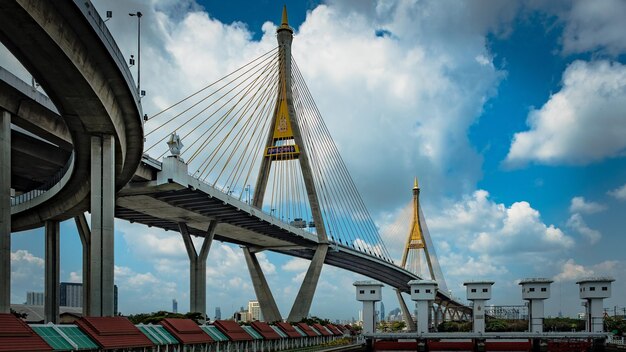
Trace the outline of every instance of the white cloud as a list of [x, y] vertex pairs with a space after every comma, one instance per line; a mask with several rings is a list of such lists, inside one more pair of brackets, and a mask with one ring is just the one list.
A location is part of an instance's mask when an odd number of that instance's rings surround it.
[[626, 12], [626, 2], [619, 0], [603, 0], [601, 1], [577, 1], [571, 2], [571, 9], [561, 14], [562, 19], [565, 21], [565, 26], [562, 40], [563, 44], [563, 49], [565, 53], [580, 53], [590, 51], [599, 51], [614, 55], [622, 53], [626, 50], [626, 39], [623, 34], [626, 33], [626, 21], [624, 21], [624, 15]]
[[591, 214], [600, 212], [606, 209], [606, 206], [596, 202], [587, 202], [584, 197], [580, 196], [576, 197], [572, 198], [569, 210], [571, 214], [572, 213], [578, 213]]
[[624, 184], [624, 185], [608, 192], [608, 194], [619, 200], [626, 200], [626, 184]]
[[76, 272], [70, 272], [69, 278], [68, 281], [74, 283], [82, 283], [82, 273]]
[[581, 234], [588, 240], [590, 244], [595, 244], [600, 240], [602, 236], [600, 232], [596, 230], [589, 228], [587, 224], [584, 221], [582, 217], [579, 213], [575, 213], [570, 216], [567, 222], [567, 226], [573, 230]]
[[573, 239], [565, 234], [553, 225], [547, 225], [542, 222], [539, 211], [532, 208], [529, 203], [523, 201], [514, 203], [509, 207], [489, 199], [489, 192], [482, 190], [478, 190], [471, 196], [466, 196], [461, 200], [445, 206], [445, 210], [427, 220], [431, 235], [445, 240], [454, 238], [458, 246], [462, 244], [473, 252], [482, 254], [503, 255], [513, 252], [518, 253], [558, 251], [572, 247], [574, 243]]
[[527, 121], [530, 130], [515, 134], [508, 154], [505, 160], [506, 165], [516, 167], [531, 161], [548, 165], [571, 164], [583, 165], [613, 157], [623, 156], [626, 149], [626, 119], [623, 114], [626, 109], [626, 66], [616, 62], [600, 61], [592, 62], [574, 61], [563, 74], [563, 88], [553, 95], [540, 109], [530, 111]]
[[612, 260], [608, 260], [597, 264], [586, 267], [584, 265], [578, 264], [571, 258], [562, 263], [560, 266], [560, 272], [554, 276], [554, 281], [574, 281], [582, 278], [594, 276], [611, 276], [620, 264], [620, 262]]
[[11, 259], [11, 302], [20, 304], [26, 302], [26, 291], [32, 291], [43, 292], [44, 276], [44, 259], [36, 256], [27, 250], [17, 250], [10, 253]]

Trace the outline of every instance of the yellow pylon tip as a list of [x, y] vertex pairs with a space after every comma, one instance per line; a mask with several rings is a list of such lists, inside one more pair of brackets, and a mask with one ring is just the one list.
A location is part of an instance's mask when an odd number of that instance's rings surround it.
[[416, 176], [414, 179], [414, 189], [418, 189], [419, 187], [418, 183], [418, 179]]
[[288, 20], [286, 4], [283, 6], [282, 17], [281, 27], [288, 27]]

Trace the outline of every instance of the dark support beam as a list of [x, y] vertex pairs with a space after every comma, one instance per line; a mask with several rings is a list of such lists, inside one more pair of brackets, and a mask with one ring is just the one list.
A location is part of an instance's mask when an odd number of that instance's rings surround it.
[[60, 226], [58, 221], [53, 220], [45, 221], [45, 286], [44, 295], [45, 299], [44, 306], [44, 322], [49, 323], [58, 324], [60, 317], [59, 313], [60, 297], [60, 235]]
[[89, 278], [91, 275], [91, 261], [90, 257], [91, 237], [91, 231], [87, 223], [84, 213], [83, 213], [75, 217], [75, 220], [77, 228], [82, 245], [82, 271], [83, 285], [82, 289], [83, 295], [83, 316], [90, 316], [90, 303], [89, 299], [91, 295], [89, 282]]
[[10, 313], [11, 264], [10, 259], [11, 253], [11, 207], [10, 203], [11, 181], [11, 116], [9, 112], [5, 111], [0, 111], [0, 284], [0, 313]]
[[206, 262], [215, 232], [217, 225], [217, 221], [211, 220], [209, 224], [206, 234], [204, 238], [200, 253], [197, 253], [186, 223], [178, 223], [179, 229], [183, 239], [190, 262], [190, 312], [197, 312], [202, 314], [206, 320]]

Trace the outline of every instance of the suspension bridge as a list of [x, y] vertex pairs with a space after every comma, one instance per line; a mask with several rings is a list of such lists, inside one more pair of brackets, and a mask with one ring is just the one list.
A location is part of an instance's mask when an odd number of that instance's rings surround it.
[[[206, 313], [206, 264], [213, 239], [240, 244], [266, 321], [283, 320], [256, 256], [261, 251], [268, 250], [310, 260], [310, 264], [287, 320], [297, 321], [308, 315], [323, 264], [328, 264], [373, 278], [395, 288], [407, 321], [412, 320], [401, 293], [409, 291], [408, 282], [422, 277], [421, 260], [427, 262], [427, 276], [439, 282], [436, 306], [440, 316], [459, 318], [471, 311], [448, 293], [419, 204], [419, 187], [415, 181], [413, 219], [401, 265], [395, 265], [347, 169], [291, 53], [293, 35], [285, 8], [277, 34], [278, 46], [252, 60], [248, 64], [157, 113], [144, 116], [139, 95], [125, 62], [103, 21], [89, 2], [74, 1], [62, 2], [8, 1], [1, 3], [0, 41], [20, 60], [46, 92], [46, 97], [5, 71], [0, 71], [0, 106], [2, 110], [0, 196], [2, 215], [0, 231], [0, 311], [9, 312], [10, 300], [10, 232], [46, 226], [46, 321], [58, 322], [59, 248], [59, 221], [74, 218], [83, 243], [84, 315], [105, 316], [113, 315], [113, 217], [181, 233], [190, 261], [190, 311]], [[196, 250], [190, 236], [204, 237], [202, 247]], [[91, 211], [91, 227], [86, 222], [84, 211]]]

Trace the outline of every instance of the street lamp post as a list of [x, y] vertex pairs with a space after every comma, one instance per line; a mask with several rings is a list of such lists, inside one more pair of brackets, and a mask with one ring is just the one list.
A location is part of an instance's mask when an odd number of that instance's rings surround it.
[[138, 21], [138, 42], [137, 40], [138, 47], [137, 56], [138, 60], [137, 77], [137, 92], [140, 99], [142, 96], [142, 92], [140, 88], [141, 65], [140, 46], [140, 42], [141, 24], [140, 20], [142, 16], [142, 14], [139, 10], [135, 13], [129, 13], [129, 16], [136, 16]]

